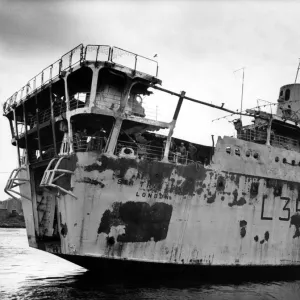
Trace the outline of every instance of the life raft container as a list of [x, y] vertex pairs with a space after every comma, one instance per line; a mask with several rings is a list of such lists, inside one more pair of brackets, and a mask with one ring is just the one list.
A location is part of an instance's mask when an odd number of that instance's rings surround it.
[[134, 150], [132, 148], [128, 147], [124, 147], [122, 148], [121, 149], [119, 155], [121, 157], [132, 158], [136, 158], [135, 153], [134, 155]]

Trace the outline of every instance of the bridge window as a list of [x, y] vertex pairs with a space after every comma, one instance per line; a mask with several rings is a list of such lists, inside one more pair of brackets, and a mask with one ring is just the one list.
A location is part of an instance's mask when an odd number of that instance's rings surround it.
[[286, 89], [285, 94], [285, 101], [288, 101], [290, 98], [290, 89]]
[[279, 96], [280, 97], [284, 96], [283, 95], [283, 90], [281, 90]]

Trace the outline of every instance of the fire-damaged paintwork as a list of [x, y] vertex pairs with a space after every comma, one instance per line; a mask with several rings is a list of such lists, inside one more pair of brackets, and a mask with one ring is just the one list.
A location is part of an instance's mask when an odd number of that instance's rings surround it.
[[[219, 265], [277, 265], [298, 264], [300, 260], [300, 192], [300, 174], [299, 170], [300, 154], [295, 152], [225, 137], [219, 138], [211, 164], [206, 166], [196, 163], [185, 165], [174, 164], [158, 161], [150, 161], [102, 155], [92, 152], [79, 152], [64, 162], [64, 169], [74, 170], [74, 174], [69, 177], [69, 182], [61, 181], [62, 187], [71, 191], [76, 197], [55, 191], [48, 190], [39, 196], [52, 202], [57, 201], [59, 216], [58, 224], [60, 241], [43, 240], [40, 230], [38, 244], [41, 249], [68, 257], [72, 255], [180, 264]], [[38, 216], [41, 227], [53, 228], [53, 213], [47, 212], [48, 224]], [[45, 203], [42, 207], [54, 210], [54, 205]], [[50, 232], [46, 230], [45, 237], [51, 237]]]

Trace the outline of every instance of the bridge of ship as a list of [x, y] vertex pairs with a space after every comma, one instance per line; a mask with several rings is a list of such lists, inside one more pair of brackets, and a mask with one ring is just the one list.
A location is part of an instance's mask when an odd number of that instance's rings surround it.
[[[43, 178], [45, 170], [55, 170], [59, 177], [70, 173], [62, 171], [56, 163], [61, 162], [61, 157], [67, 157], [76, 152], [84, 152], [95, 151], [121, 157], [135, 158], [151, 160], [164, 160], [173, 163], [185, 164], [192, 163], [208, 163], [212, 154], [212, 147], [203, 146], [190, 143], [187, 141], [171, 138], [185, 93], [178, 94], [179, 98], [173, 118], [170, 122], [161, 121], [158, 108], [151, 106], [151, 100], [149, 88], [156, 88], [162, 82], [158, 78], [158, 65], [156, 61], [122, 49], [105, 45], [90, 45], [84, 46], [80, 44], [34, 77], [25, 85], [5, 102], [3, 107], [4, 115], [9, 119], [12, 135], [12, 144], [16, 146], [19, 160], [19, 168], [28, 165], [40, 176], [35, 180], [38, 184], [51, 178], [55, 181], [56, 176]], [[169, 136], [164, 136], [154, 133], [161, 129], [169, 129]], [[179, 146], [183, 147], [184, 151], [178, 151]], [[14, 173], [13, 178], [18, 178]]]
[[[4, 103], [3, 110], [9, 120], [12, 134], [12, 143], [16, 145], [19, 161], [19, 167], [29, 164], [33, 168], [41, 167], [44, 171], [53, 158], [58, 162], [60, 157], [66, 157], [73, 153], [95, 151], [123, 157], [153, 160], [163, 160], [167, 162], [184, 164], [195, 163], [208, 163], [213, 153], [214, 144], [210, 147], [195, 144], [172, 137], [183, 99], [186, 99], [223, 110], [231, 112], [227, 109], [186, 97], [183, 91], [180, 95], [157, 86], [162, 83], [158, 78], [158, 63], [154, 60], [119, 48], [106, 45], [90, 45], [84, 46], [80, 44], [34, 77]], [[249, 112], [259, 123], [249, 126], [244, 126], [237, 130], [237, 138], [252, 142], [287, 148], [299, 151], [299, 143], [298, 134], [299, 128], [271, 115], [258, 116], [256, 112]], [[160, 121], [159, 108], [151, 106], [151, 100], [149, 88], [157, 89], [179, 97], [176, 109], [171, 122]], [[168, 137], [154, 133], [162, 129], [169, 129]], [[276, 134], [271, 131], [275, 128]]]
[[[206, 163], [210, 160], [214, 147], [206, 147], [175, 138], [171, 139], [183, 99], [189, 100], [224, 110], [223, 106], [219, 107], [186, 97], [184, 92], [177, 94], [158, 87], [161, 82], [158, 78], [158, 63], [154, 60], [119, 48], [106, 45], [90, 45], [84, 46], [80, 44], [34, 77], [4, 103], [3, 110], [9, 120], [13, 138], [12, 143], [17, 146], [19, 161], [19, 166], [29, 164], [34, 168], [38, 166], [46, 166], [51, 159], [69, 155], [75, 152], [96, 151], [126, 157], [156, 160], [164, 160], [169, 162], [185, 164], [197, 162]], [[256, 120], [263, 120], [260, 124], [252, 126], [245, 126], [237, 132], [237, 138], [257, 143], [263, 143], [277, 147], [288, 147], [293, 150], [299, 151], [298, 128], [280, 119], [273, 118], [269, 123], [270, 116], [259, 118], [256, 112], [248, 114], [256, 116]], [[177, 95], [179, 98], [172, 122], [160, 121], [159, 110], [151, 105], [151, 100], [149, 88], [153, 88]], [[169, 129], [168, 137], [152, 133], [161, 129]], [[183, 142], [183, 153], [177, 150]], [[289, 129], [289, 133], [283, 130], [284, 126]], [[275, 128], [277, 133], [271, 132]]]

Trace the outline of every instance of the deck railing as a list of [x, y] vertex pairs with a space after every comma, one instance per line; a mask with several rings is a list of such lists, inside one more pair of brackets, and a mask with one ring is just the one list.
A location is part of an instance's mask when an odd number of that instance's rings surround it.
[[65, 54], [58, 60], [44, 69], [38, 74], [28, 81], [28, 83], [10, 97], [3, 105], [3, 112], [8, 113], [11, 109], [13, 107], [19, 104], [20, 102], [34, 93], [45, 85], [59, 77], [61, 73], [70, 69], [77, 65], [79, 65], [86, 61], [108, 61], [130, 68], [135, 71], [140, 71], [155, 77], [158, 77], [158, 64], [155, 60], [115, 47], [111, 47], [107, 45], [90, 45], [84, 46], [80, 44]]
[[[52, 109], [48, 108], [47, 109], [39, 111], [38, 115], [39, 119], [39, 123], [41, 124], [46, 122], [50, 120], [51, 118], [51, 110]], [[37, 114], [36, 114], [29, 117], [27, 122], [30, 127], [31, 128], [35, 127], [37, 123]], [[59, 108], [56, 108], [58, 114], [58, 112]]]
[[[163, 159], [164, 155], [164, 147], [156, 146], [148, 144], [135, 143], [135, 142], [122, 141], [120, 140], [117, 144], [116, 150], [115, 151], [115, 155], [118, 155], [119, 157], [136, 158], [143, 160], [155, 161], [159, 161]], [[195, 163], [195, 161], [189, 159], [189, 154], [188, 150], [184, 155], [179, 152], [174, 151], [170, 151], [168, 158], [170, 162], [177, 163], [185, 165]]]
[[[29, 152], [29, 162], [31, 163], [35, 163], [43, 160], [47, 160], [53, 158], [55, 155], [54, 144], [51, 144], [43, 146], [41, 148], [42, 155], [40, 156], [39, 150], [33, 150]], [[59, 151], [61, 144], [61, 142], [56, 144], [58, 146], [56, 147]]]
[[51, 81], [56, 79], [62, 72], [73, 67], [74, 65], [78, 64], [83, 61], [83, 52], [84, 46], [81, 44], [71, 50], [64, 55], [58, 60], [49, 66], [44, 69], [38, 74], [28, 81], [29, 82], [18, 91], [9, 98], [4, 104], [3, 109], [4, 113], [7, 113], [9, 109], [13, 106], [18, 104], [22, 100], [28, 97], [42, 87], [47, 84]]
[[121, 157], [129, 157], [142, 159], [155, 160], [161, 160], [163, 156], [163, 148], [158, 146], [155, 146], [147, 144], [142, 144], [133, 142], [123, 141], [119, 140], [116, 147], [115, 154]]
[[265, 143], [267, 140], [267, 133], [266, 131], [262, 131], [250, 129], [246, 129], [241, 132], [237, 134], [237, 138], [240, 139], [247, 141], [249, 141], [259, 143]]
[[98, 151], [103, 152], [106, 144], [106, 138], [87, 135], [82, 136], [82, 135], [78, 133], [73, 135], [73, 147], [75, 152], [77, 152]]
[[[262, 131], [250, 129], [247, 129], [237, 134], [237, 138], [243, 140], [257, 143], [264, 144], [267, 142], [267, 133], [266, 131]], [[279, 147], [289, 149], [287, 148], [295, 149], [299, 150], [299, 141], [295, 139], [271, 133], [270, 140], [270, 144], [275, 147]]]
[[[82, 98], [82, 95], [78, 94], [76, 94], [70, 101], [70, 110], [72, 110], [86, 106], [85, 105], [85, 98]], [[53, 109], [54, 117], [57, 117], [62, 114], [66, 112], [66, 104], [63, 100], [59, 102], [54, 102]], [[38, 114], [39, 118], [39, 123], [42, 124], [50, 120], [51, 118], [51, 109], [49, 106], [49, 108], [42, 110], [40, 110]], [[27, 119], [27, 123], [29, 127], [26, 129], [29, 130], [37, 125], [37, 114], [33, 115], [29, 115]], [[18, 123], [18, 137], [21, 138], [25, 133], [25, 127], [24, 123]], [[14, 128], [14, 135], [16, 134]]]
[[84, 55], [84, 59], [87, 61], [96, 61], [94, 62], [103, 61], [109, 61], [110, 59], [111, 47], [108, 45], [87, 45], [85, 48]]
[[156, 77], [158, 76], [158, 64], [155, 60], [151, 59], [145, 57], [128, 51], [117, 47], [112, 47], [111, 50], [111, 61], [126, 67], [128, 67], [136, 71], [138, 71], [138, 70]]
[[299, 141], [294, 139], [278, 135], [271, 135], [270, 144], [273, 146], [282, 148], [299, 150]]

